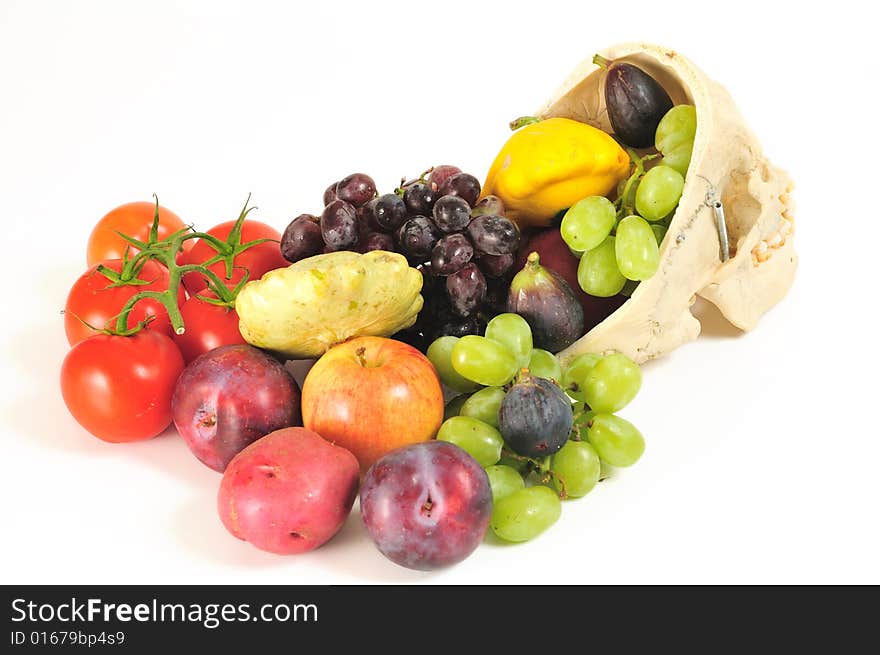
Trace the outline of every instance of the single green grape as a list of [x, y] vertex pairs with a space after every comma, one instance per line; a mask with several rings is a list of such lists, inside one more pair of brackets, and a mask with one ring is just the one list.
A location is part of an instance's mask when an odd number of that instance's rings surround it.
[[678, 105], [671, 108], [663, 117], [659, 123], [655, 135], [655, 145], [658, 151], [665, 154], [685, 144], [692, 144], [695, 138], [697, 125], [696, 108], [692, 105]]
[[662, 164], [669, 166], [677, 171], [683, 176], [687, 174], [692, 156], [693, 150], [693, 141], [684, 143], [671, 150], [666, 152], [662, 160]]
[[518, 370], [516, 358], [507, 347], [494, 340], [475, 335], [467, 335], [457, 340], [452, 349], [451, 358], [452, 367], [457, 374], [468, 380], [486, 386], [502, 386], [511, 380], [516, 374]]
[[648, 171], [641, 180], [636, 196], [635, 206], [639, 215], [648, 221], [657, 221], [662, 219], [673, 211], [677, 205], [681, 197], [684, 185], [684, 179], [681, 173], [669, 166], [661, 164]]
[[486, 467], [486, 472], [488, 476], [494, 503], [514, 492], [524, 488], [524, 480], [521, 474], [515, 469], [509, 466], [499, 464]]
[[530, 373], [534, 376], [553, 380], [559, 382], [562, 376], [562, 370], [558, 358], [552, 353], [546, 350], [533, 348], [528, 366]]
[[441, 426], [437, 436], [438, 440], [450, 442], [460, 447], [470, 454], [483, 467], [494, 465], [500, 460], [503, 440], [499, 431], [493, 427], [475, 418], [464, 416], [457, 416], [446, 420]]
[[435, 340], [429, 347], [426, 353], [427, 357], [434, 367], [441, 381], [449, 388], [462, 393], [469, 393], [479, 389], [480, 385], [463, 377], [454, 369], [451, 361], [453, 348], [460, 338], [453, 336], [444, 336]]
[[498, 387], [486, 387], [471, 395], [464, 403], [459, 413], [460, 415], [475, 418], [498, 429], [498, 413], [502, 402], [506, 394], [502, 388]]
[[577, 273], [579, 285], [588, 294], [599, 297], [610, 297], [618, 294], [627, 280], [620, 271], [617, 264], [615, 248], [615, 237], [609, 235], [600, 245], [593, 249], [584, 253], [580, 260]]
[[668, 230], [668, 227], [662, 224], [658, 223], [652, 223], [651, 228], [654, 234], [658, 247], [663, 244], [662, 243]]
[[617, 228], [615, 246], [616, 259], [620, 271], [627, 279], [640, 281], [650, 279], [658, 269], [660, 260], [658, 243], [650, 224], [639, 216], [631, 215], [621, 220]]
[[609, 413], [617, 412], [628, 404], [637, 394], [640, 389], [642, 381], [642, 375], [640, 367], [623, 353], [615, 353], [605, 357], [588, 371], [583, 382], [584, 400], [594, 412]]
[[561, 516], [561, 503], [557, 494], [551, 489], [545, 486], [533, 486], [518, 490], [500, 499], [494, 506], [491, 519], [492, 530], [501, 539], [512, 542], [523, 542], [534, 538], [554, 524]]
[[603, 356], [595, 353], [585, 353], [573, 359], [564, 371], [560, 382], [560, 386], [572, 399], [583, 402], [585, 400], [584, 391], [584, 383], [587, 373], [601, 360]]
[[460, 394], [452, 399], [445, 405], [444, 414], [444, 420], [460, 415], [462, 406], [467, 400], [470, 397], [469, 394]]
[[506, 347], [516, 358], [517, 367], [521, 369], [528, 366], [530, 355], [533, 345], [531, 328], [526, 320], [521, 316], [515, 313], [502, 313], [490, 320], [485, 331], [485, 337], [494, 340]]
[[603, 462], [615, 467], [625, 467], [630, 466], [638, 460], [644, 452], [645, 444], [643, 436], [633, 424], [624, 419], [612, 414], [599, 413], [593, 417], [588, 432], [589, 443], [593, 446]]
[[601, 465], [599, 457], [592, 445], [585, 441], [573, 441], [569, 440], [551, 459], [551, 470], [554, 474], [553, 479], [554, 486], [560, 494], [564, 490], [566, 496], [574, 498], [583, 496], [590, 492], [599, 481]]
[[615, 223], [616, 217], [616, 211], [614, 205], [606, 198], [602, 196], [591, 196], [577, 202], [569, 208], [562, 220], [560, 227], [560, 235], [571, 250], [582, 252], [588, 251], [598, 246], [610, 233]]

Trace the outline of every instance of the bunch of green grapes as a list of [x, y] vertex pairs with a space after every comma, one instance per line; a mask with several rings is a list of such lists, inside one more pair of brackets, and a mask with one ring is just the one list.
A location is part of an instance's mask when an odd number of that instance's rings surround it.
[[[556, 356], [547, 351], [533, 348], [531, 330], [523, 317], [509, 313], [497, 316], [487, 325], [485, 336], [441, 337], [432, 343], [427, 353], [443, 384], [461, 393], [447, 404], [446, 418], [436, 438], [458, 445], [474, 457], [487, 471], [495, 503], [491, 523], [492, 531], [504, 541], [521, 542], [534, 538], [555, 523], [561, 515], [561, 500], [586, 496], [609, 468], [630, 466], [639, 459], [644, 449], [644, 438], [633, 425], [615, 414], [633, 399], [641, 387], [641, 370], [632, 360], [618, 353], [605, 356], [589, 354], [576, 357], [564, 370]], [[553, 455], [539, 460], [518, 455], [506, 444], [499, 425], [499, 411], [508, 389], [524, 369], [532, 376], [551, 380], [569, 395], [573, 416], [573, 428], [568, 441]]]
[[[659, 248], [683, 192], [685, 176], [690, 162], [696, 130], [696, 111], [692, 105], [679, 105], [672, 108], [661, 120], [656, 132], [655, 145], [659, 153], [641, 158], [631, 152], [636, 169], [620, 186], [615, 203], [602, 196], [590, 196], [569, 207], [562, 220], [560, 230], [563, 240], [580, 259], [577, 280], [584, 291], [597, 297], [608, 297], [623, 293], [629, 294], [640, 281], [647, 280], [655, 274], [659, 265]], [[644, 163], [662, 155], [662, 162], [645, 172]]]

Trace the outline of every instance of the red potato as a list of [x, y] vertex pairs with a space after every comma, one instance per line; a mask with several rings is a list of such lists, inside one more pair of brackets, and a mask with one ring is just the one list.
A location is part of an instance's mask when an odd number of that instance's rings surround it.
[[358, 491], [359, 467], [357, 459], [348, 451], [325, 440], [317, 434], [304, 428], [294, 427], [275, 431], [247, 447], [232, 459], [223, 476], [218, 497], [218, 509], [222, 522], [230, 533], [262, 550], [279, 554], [296, 554], [310, 551], [324, 544], [338, 532], [350, 512]]

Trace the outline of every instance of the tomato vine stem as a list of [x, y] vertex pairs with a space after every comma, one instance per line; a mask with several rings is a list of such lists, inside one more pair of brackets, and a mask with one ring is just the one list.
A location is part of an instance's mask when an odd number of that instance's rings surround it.
[[[107, 267], [99, 266], [98, 270], [111, 281], [111, 285], [122, 284], [144, 285], [150, 282], [136, 278], [148, 259], [154, 260], [165, 266], [169, 274], [168, 287], [163, 291], [147, 290], [139, 292], [129, 298], [117, 316], [113, 327], [105, 327], [105, 332], [122, 336], [134, 334], [147, 326], [148, 320], [128, 329], [128, 318], [135, 305], [143, 299], [152, 299], [161, 303], [167, 312], [175, 334], [182, 335], [186, 329], [178, 302], [180, 287], [185, 274], [196, 273], [206, 278], [208, 289], [217, 299], [202, 295], [195, 296], [204, 302], [232, 308], [238, 293], [247, 281], [250, 273], [246, 270], [242, 278], [232, 289], [208, 266], [219, 261], [224, 261], [226, 278], [231, 280], [235, 257], [246, 249], [274, 239], [259, 239], [241, 244], [242, 225], [247, 215], [254, 207], [248, 208], [250, 194], [226, 242], [210, 234], [195, 231], [188, 227], [178, 231], [163, 239], [158, 239], [159, 211], [158, 197], [154, 195], [156, 207], [148, 241], [144, 242], [127, 235], [119, 233], [130, 245], [138, 248], [140, 252], [130, 258], [128, 248], [124, 255], [122, 272], [118, 274]], [[177, 258], [185, 241], [194, 238], [202, 239], [217, 251], [217, 255], [200, 264], [178, 264]]]

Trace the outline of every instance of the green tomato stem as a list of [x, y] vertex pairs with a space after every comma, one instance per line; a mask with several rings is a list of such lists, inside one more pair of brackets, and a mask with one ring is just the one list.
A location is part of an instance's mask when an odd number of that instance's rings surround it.
[[[148, 325], [150, 317], [131, 328], [127, 328], [128, 318], [135, 305], [141, 300], [149, 298], [160, 302], [166, 310], [174, 332], [179, 335], [185, 334], [185, 326], [177, 301], [183, 276], [189, 273], [197, 273], [207, 279], [209, 290], [217, 295], [217, 300], [199, 296], [201, 300], [213, 304], [233, 308], [236, 296], [248, 279], [248, 271], [234, 288], [230, 289], [216, 273], [207, 267], [222, 260], [225, 265], [227, 279], [231, 280], [235, 257], [242, 252], [261, 243], [277, 240], [262, 238], [241, 244], [241, 236], [244, 219], [254, 207], [249, 208], [250, 194], [236, 222], [225, 241], [206, 233], [197, 232], [188, 227], [178, 231], [162, 240], [158, 239], [158, 199], [156, 195], [156, 208], [148, 242], [142, 242], [126, 235], [120, 235], [127, 241], [141, 250], [130, 260], [126, 250], [122, 272], [118, 273], [100, 265], [97, 269], [115, 285], [127, 284], [142, 285], [150, 283], [136, 278], [148, 259], [156, 260], [165, 266], [169, 273], [168, 287], [163, 291], [148, 290], [137, 293], [128, 300], [117, 317], [113, 328], [106, 327], [103, 332], [130, 337]], [[185, 241], [194, 238], [202, 239], [217, 251], [217, 255], [202, 264], [177, 265], [177, 257]]]

